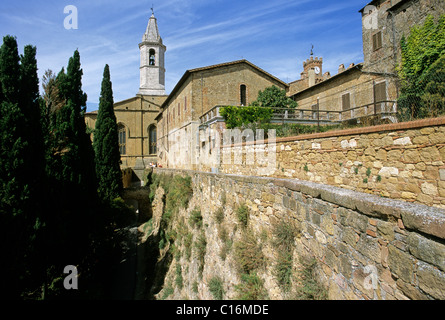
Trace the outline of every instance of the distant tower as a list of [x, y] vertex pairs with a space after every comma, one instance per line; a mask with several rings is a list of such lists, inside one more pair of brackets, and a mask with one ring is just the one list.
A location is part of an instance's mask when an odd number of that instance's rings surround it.
[[165, 61], [164, 59], [166, 50], [166, 46], [164, 46], [158, 30], [157, 21], [153, 12], [148, 23], [147, 29], [142, 38], [142, 42], [139, 44], [140, 52], [140, 86], [138, 94], [147, 95], [156, 95], [161, 96], [166, 95], [165, 90]]
[[314, 85], [319, 82], [323, 80], [323, 76], [322, 69], [323, 59], [321, 58], [315, 57], [315, 60], [314, 58], [312, 54], [311, 53], [311, 57], [304, 62], [303, 61], [303, 66], [304, 70], [301, 74], [301, 79], [308, 79], [309, 83], [309, 87]]

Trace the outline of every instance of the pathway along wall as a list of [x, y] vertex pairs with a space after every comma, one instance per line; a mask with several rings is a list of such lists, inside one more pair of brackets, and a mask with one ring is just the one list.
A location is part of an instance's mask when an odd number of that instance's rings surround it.
[[[445, 117], [416, 121], [304, 135], [277, 139], [276, 148], [276, 164], [270, 176], [285, 178], [293, 178], [332, 185], [410, 202], [417, 202], [432, 206], [445, 208]], [[243, 163], [234, 165], [234, 151], [239, 151], [240, 147], [222, 147], [222, 155], [227, 158], [227, 153], [231, 154], [232, 160], [226, 164], [221, 164], [219, 171], [225, 173], [248, 175], [260, 175], [258, 168], [270, 166], [270, 162], [258, 160], [255, 156], [254, 162], [246, 165], [246, 154], [252, 155], [255, 151], [264, 149], [264, 144], [241, 146]]]
[[[209, 283], [211, 278], [216, 276], [223, 280], [225, 293], [224, 298], [235, 298], [232, 287], [241, 281], [235, 276], [233, 252], [223, 261], [219, 253], [224, 244], [218, 236], [218, 227], [225, 223], [241, 224], [235, 217], [237, 208], [243, 204], [247, 205], [249, 213], [248, 227], [263, 245], [260, 254], [265, 256], [266, 266], [258, 272], [268, 290], [270, 299], [285, 299], [279, 288], [273, 271], [276, 264], [276, 251], [269, 245], [274, 239], [273, 227], [280, 221], [285, 221], [295, 228], [296, 234], [293, 245], [294, 261], [303, 256], [315, 257], [317, 264], [317, 278], [327, 289], [329, 299], [445, 299], [445, 210], [424, 205], [395, 200], [327, 185], [304, 181], [266, 177], [254, 177], [170, 169], [154, 169], [155, 174], [178, 174], [191, 176], [194, 192], [192, 203], [200, 206], [207, 245], [203, 263], [202, 281], [195, 292], [199, 292], [198, 296], [186, 295], [190, 298], [213, 298], [209, 293]], [[223, 222], [215, 222], [215, 212], [223, 206], [224, 215]], [[230, 231], [229, 238], [235, 236]], [[190, 269], [182, 265], [182, 270]]]

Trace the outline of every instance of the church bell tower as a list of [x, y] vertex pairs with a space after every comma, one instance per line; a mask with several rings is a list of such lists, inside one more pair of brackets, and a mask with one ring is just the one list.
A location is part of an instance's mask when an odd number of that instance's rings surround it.
[[157, 21], [153, 13], [152, 13], [145, 32], [142, 38], [142, 41], [139, 45], [140, 53], [140, 86], [138, 94], [145, 95], [163, 96], [166, 95], [165, 90], [165, 57], [166, 47], [163, 43], [158, 30]]

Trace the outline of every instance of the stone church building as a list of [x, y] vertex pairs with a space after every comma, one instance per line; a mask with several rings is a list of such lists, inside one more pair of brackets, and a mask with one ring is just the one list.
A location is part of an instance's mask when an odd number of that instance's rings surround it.
[[[157, 163], [157, 124], [155, 119], [168, 96], [165, 92], [165, 57], [166, 47], [163, 42], [158, 29], [156, 17], [152, 15], [149, 20], [146, 30], [139, 45], [140, 55], [140, 87], [136, 96], [114, 104], [114, 109], [117, 120], [119, 133], [119, 143], [121, 155], [122, 168], [133, 168], [137, 174], [141, 172], [151, 163]], [[97, 111], [86, 113], [86, 123], [90, 128], [94, 128], [97, 116]]]
[[[139, 47], [140, 53], [140, 86], [137, 96], [115, 103], [115, 109], [119, 130], [119, 142], [123, 169], [130, 168], [140, 177], [146, 167], [153, 163], [168, 167], [192, 169], [201, 168], [195, 166], [197, 158], [204, 151], [210, 155], [217, 142], [211, 137], [202, 139], [201, 133], [209, 129], [221, 131], [225, 128], [224, 119], [219, 113], [219, 107], [228, 105], [245, 106], [257, 99], [257, 92], [273, 85], [285, 90], [288, 96], [298, 102], [297, 112], [290, 116], [287, 122], [310, 124], [335, 124], [353, 120], [359, 123], [371, 116], [378, 116], [386, 122], [396, 122], [398, 87], [396, 67], [400, 60], [400, 40], [403, 35], [408, 36], [411, 27], [422, 24], [428, 14], [432, 14], [436, 19], [445, 13], [445, 0], [374, 0], [361, 10], [364, 63], [340, 65], [335, 75], [323, 70], [323, 58], [311, 55], [303, 64], [303, 69], [298, 80], [286, 83], [246, 60], [234, 61], [185, 71], [183, 75], [170, 94], [165, 93], [165, 53], [167, 49], [162, 40], [154, 13], [150, 17]], [[94, 128], [98, 111], [85, 114], [87, 125]]]

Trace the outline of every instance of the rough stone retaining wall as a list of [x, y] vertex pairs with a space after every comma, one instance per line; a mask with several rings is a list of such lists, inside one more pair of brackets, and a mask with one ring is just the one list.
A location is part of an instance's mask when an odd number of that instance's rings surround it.
[[[208, 280], [216, 274], [224, 280], [226, 293], [238, 282], [233, 275], [233, 264], [219, 259], [218, 252], [221, 245], [216, 234], [217, 225], [213, 222], [212, 215], [220, 206], [223, 193], [226, 200], [224, 210], [227, 219], [241, 203], [247, 204], [250, 213], [249, 224], [258, 236], [265, 229], [270, 239], [272, 225], [281, 219], [288, 219], [300, 235], [295, 238], [295, 255], [316, 257], [318, 278], [328, 291], [329, 299], [445, 299], [445, 210], [424, 205], [395, 200], [327, 185], [306, 181], [265, 177], [253, 177], [182, 170], [164, 169], [154, 169], [157, 174], [178, 174], [191, 176], [195, 192], [193, 202], [200, 204], [207, 240], [203, 283], [199, 286], [200, 298], [212, 298], [208, 291]], [[284, 299], [273, 278], [274, 252], [266, 246], [263, 250], [268, 262], [264, 272], [259, 274], [263, 277], [271, 299]], [[399, 139], [404, 137], [400, 134], [388, 137]], [[425, 136], [429, 138], [434, 134], [430, 129]], [[357, 143], [365, 138], [360, 136]], [[331, 144], [325, 150], [331, 150]]]
[[[285, 178], [293, 178], [326, 184], [382, 196], [389, 198], [421, 203], [431, 206], [445, 208], [445, 117], [416, 121], [337, 131], [277, 139], [276, 150], [276, 162], [275, 171], [269, 176]], [[246, 154], [264, 148], [264, 144], [255, 146], [249, 145], [242, 145], [243, 164], [228, 163], [220, 165], [219, 172], [252, 176], [261, 175], [258, 169], [271, 164], [266, 161], [258, 161], [256, 157], [254, 163], [246, 164]], [[237, 146], [223, 148], [223, 154], [237, 150]]]

